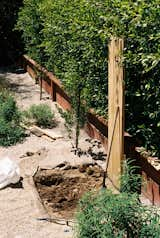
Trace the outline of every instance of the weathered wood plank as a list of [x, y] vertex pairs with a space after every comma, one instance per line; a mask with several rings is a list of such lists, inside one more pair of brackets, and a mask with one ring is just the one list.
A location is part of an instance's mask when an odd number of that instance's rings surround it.
[[124, 44], [123, 39], [119, 39], [113, 38], [109, 45], [109, 52], [108, 75], [108, 148], [110, 148], [110, 156], [108, 166], [108, 175], [116, 187], [120, 187], [120, 183], [119, 178], [122, 170], [121, 166], [124, 152], [124, 84], [123, 80], [124, 76], [122, 62], [122, 55]]

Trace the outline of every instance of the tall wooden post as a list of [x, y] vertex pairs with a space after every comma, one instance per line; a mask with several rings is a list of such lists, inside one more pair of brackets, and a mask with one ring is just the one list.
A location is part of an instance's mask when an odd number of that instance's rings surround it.
[[120, 186], [120, 177], [122, 170], [122, 163], [124, 151], [124, 85], [123, 78], [124, 76], [122, 62], [122, 55], [124, 44], [123, 39], [112, 38], [112, 39], [109, 45], [109, 52], [108, 75], [108, 146], [110, 155], [108, 157], [108, 168], [107, 172], [109, 177], [112, 181], [115, 186], [119, 188]]

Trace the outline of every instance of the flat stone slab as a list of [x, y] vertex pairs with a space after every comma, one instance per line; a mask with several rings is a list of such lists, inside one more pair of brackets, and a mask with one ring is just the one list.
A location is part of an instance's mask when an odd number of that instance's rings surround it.
[[59, 139], [64, 137], [63, 136], [55, 131], [47, 129], [43, 129], [37, 126], [31, 126], [33, 127], [29, 127], [28, 130], [31, 130], [29, 131], [38, 137], [42, 137], [43, 136], [44, 138], [47, 137], [51, 138], [53, 140]]

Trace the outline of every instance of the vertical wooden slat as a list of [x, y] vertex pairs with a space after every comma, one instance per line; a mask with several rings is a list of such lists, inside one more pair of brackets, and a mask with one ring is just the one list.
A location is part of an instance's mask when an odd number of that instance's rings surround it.
[[56, 101], [56, 83], [55, 85], [51, 79], [51, 95], [52, 101]]
[[[116, 187], [120, 187], [120, 182], [119, 180], [122, 168], [121, 168], [124, 151], [124, 92], [123, 73], [123, 69], [122, 65], [121, 56], [123, 51], [124, 43], [123, 39], [113, 38], [109, 45], [109, 52], [108, 75], [108, 148], [111, 144], [110, 156], [108, 166], [108, 175], [111, 180]], [[113, 133], [114, 130], [114, 135]]]

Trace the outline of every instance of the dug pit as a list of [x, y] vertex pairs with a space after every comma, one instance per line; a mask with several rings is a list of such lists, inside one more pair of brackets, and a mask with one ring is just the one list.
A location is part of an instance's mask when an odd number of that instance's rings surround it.
[[89, 163], [91, 164], [82, 164], [78, 166], [72, 166], [69, 164], [64, 163], [59, 165], [53, 169], [39, 169], [34, 177], [34, 181], [38, 192], [41, 199], [42, 203], [50, 216], [57, 216], [63, 218], [72, 218], [76, 210], [78, 202], [84, 193], [93, 190], [98, 190], [102, 186], [103, 176], [103, 171], [101, 167], [95, 163], [95, 164]]

